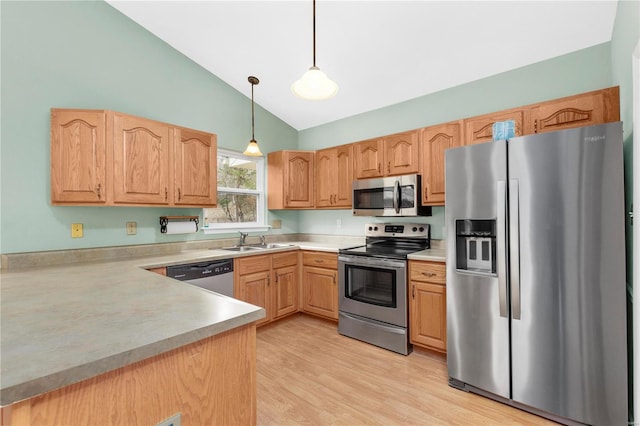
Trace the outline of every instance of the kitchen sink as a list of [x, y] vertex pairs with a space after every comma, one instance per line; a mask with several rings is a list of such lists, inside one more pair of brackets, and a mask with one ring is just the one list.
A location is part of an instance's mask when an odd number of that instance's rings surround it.
[[266, 244], [262, 244], [250, 245], [239, 246], [227, 247], [222, 248], [222, 250], [239, 252], [252, 251], [267, 249], [282, 248], [291, 247], [295, 246], [292, 244], [270, 243]]

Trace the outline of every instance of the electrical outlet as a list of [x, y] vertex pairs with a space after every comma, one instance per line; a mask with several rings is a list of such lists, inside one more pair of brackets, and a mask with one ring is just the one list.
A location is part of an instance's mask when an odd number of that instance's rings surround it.
[[71, 226], [71, 234], [72, 238], [82, 238], [83, 236], [83, 224], [81, 223], [73, 223]]
[[181, 413], [177, 413], [171, 417], [164, 420], [158, 423], [156, 426], [180, 426], [181, 424]]
[[336, 226], [338, 229], [342, 227], [342, 223], [341, 219], [337, 219], [336, 222]]
[[137, 222], [126, 222], [126, 225], [127, 235], [135, 235], [137, 232]]
[[280, 220], [272, 220], [271, 225], [272, 229], [280, 229], [282, 225], [282, 221]]

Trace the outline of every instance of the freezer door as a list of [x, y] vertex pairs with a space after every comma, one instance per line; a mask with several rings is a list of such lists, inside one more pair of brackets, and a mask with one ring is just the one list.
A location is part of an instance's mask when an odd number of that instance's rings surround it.
[[512, 332], [512, 397], [514, 401], [587, 424], [622, 425], [627, 423], [627, 385], [626, 300], [623, 193], [622, 131], [621, 122], [511, 139], [508, 144], [510, 209]]
[[[509, 321], [506, 303], [505, 238], [506, 181], [507, 177], [506, 160], [506, 141], [488, 143], [447, 150], [445, 154], [446, 174], [446, 207], [447, 273], [446, 284], [447, 320], [447, 360], [449, 377], [507, 398], [510, 396], [509, 355]], [[496, 272], [479, 271], [471, 266], [465, 272], [459, 268], [457, 250], [465, 250], [465, 236], [458, 238], [455, 222], [460, 220], [469, 222], [476, 221], [482, 225], [489, 223], [497, 223], [498, 249], [496, 255], [498, 267]], [[477, 228], [484, 233], [488, 228]], [[469, 235], [466, 229], [462, 235]], [[471, 241], [477, 237], [470, 236]]]

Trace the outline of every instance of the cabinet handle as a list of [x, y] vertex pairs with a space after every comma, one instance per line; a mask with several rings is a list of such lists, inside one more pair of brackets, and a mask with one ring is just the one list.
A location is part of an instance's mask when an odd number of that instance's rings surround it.
[[102, 198], [101, 197], [101, 185], [99, 182], [96, 188], [96, 191], [98, 199]]
[[275, 284], [277, 285], [279, 281], [278, 280], [279, 275], [277, 273], [275, 276]]
[[169, 188], [165, 187], [165, 201], [169, 200], [168, 199], [168, 189]]
[[424, 199], [428, 199], [428, 188], [426, 184], [425, 183], [424, 195]]
[[178, 201], [182, 200], [181, 199], [181, 191], [179, 187], [178, 189]]
[[270, 276], [268, 276], [267, 279], [267, 285], [270, 286]]
[[436, 273], [430, 272], [422, 272], [421, 274], [426, 276], [428, 277], [432, 277], [437, 275]]
[[415, 299], [415, 285], [416, 284], [412, 285], [412, 298]]
[[378, 173], [382, 172], [381, 171], [381, 163], [378, 163]]
[[321, 259], [314, 259], [314, 262], [319, 263], [323, 263], [325, 262]]
[[334, 274], [333, 277], [333, 283], [336, 284], [336, 274]]
[[390, 160], [388, 163], [388, 173], [390, 173]]
[[536, 120], [538, 119], [534, 120], [534, 133], [537, 133], [538, 129], [537, 130], [538, 124], [538, 120]]

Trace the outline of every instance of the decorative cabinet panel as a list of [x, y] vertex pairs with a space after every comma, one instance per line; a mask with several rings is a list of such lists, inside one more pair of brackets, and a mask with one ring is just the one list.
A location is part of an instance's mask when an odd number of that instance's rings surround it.
[[419, 169], [419, 130], [385, 136], [384, 138], [363, 141], [354, 143], [355, 167], [355, 175], [356, 179], [379, 177], [406, 174], [418, 173]]
[[314, 181], [315, 175], [315, 151], [276, 151], [268, 154], [268, 209], [300, 208], [313, 208], [315, 203], [315, 185]]
[[132, 116], [116, 113], [114, 117], [114, 139], [113, 144], [114, 152], [113, 197], [114, 203], [137, 204], [151, 204], [166, 205], [170, 204], [170, 195], [174, 189], [169, 180], [170, 150], [170, 128], [167, 124]]
[[523, 132], [524, 122], [524, 114], [523, 110], [510, 110], [487, 114], [470, 118], [464, 120], [464, 128], [465, 145], [469, 145], [474, 144], [488, 142], [493, 140], [493, 124], [496, 122], [511, 120], [515, 120], [515, 136], [521, 136], [525, 133]]
[[410, 339], [411, 343], [441, 352], [446, 352], [446, 288], [445, 284], [446, 268], [444, 263], [434, 262], [409, 261], [410, 301]]
[[535, 106], [527, 111], [525, 134], [538, 133], [612, 122], [619, 121], [619, 87], [614, 87], [608, 89], [596, 91], [548, 102]]
[[216, 135], [183, 128], [174, 128], [174, 188], [173, 197], [175, 205], [208, 206], [215, 206], [217, 201], [217, 142]]
[[444, 205], [445, 199], [445, 151], [450, 148], [462, 146], [461, 122], [450, 123], [429, 127], [421, 129], [420, 140], [421, 166], [422, 182], [423, 188], [422, 201], [423, 205]]
[[384, 156], [384, 143], [383, 139], [375, 139], [371, 140], [363, 141], [352, 144], [354, 147], [355, 165], [355, 177], [358, 179], [378, 177], [382, 177], [384, 174], [384, 170], [383, 166], [385, 161]]
[[69, 110], [51, 109], [51, 200], [52, 204], [78, 203], [105, 204], [107, 200], [106, 194], [107, 186], [106, 111], [84, 110]]
[[385, 174], [387, 176], [419, 173], [419, 131], [411, 131], [388, 136], [384, 138], [386, 167]]
[[316, 151], [315, 157], [316, 163], [316, 189], [315, 193], [316, 197], [315, 206], [319, 208], [325, 207], [334, 208], [352, 208], [352, 202], [353, 160], [353, 145], [345, 145]]
[[215, 206], [217, 191], [217, 152], [216, 135], [112, 111], [63, 109], [51, 109], [51, 184], [52, 204], [83, 205], [124, 205], [147, 206], [207, 207]]
[[255, 324], [259, 325], [264, 324], [289, 314], [297, 312], [298, 308], [298, 288], [299, 284], [298, 277], [299, 273], [297, 251], [277, 253], [271, 255], [259, 255], [247, 257], [236, 258], [234, 262], [234, 281], [235, 285], [234, 294], [239, 299], [264, 308], [266, 312], [266, 317]]
[[306, 251], [303, 254], [303, 311], [309, 313], [334, 320], [338, 320], [338, 286], [337, 255], [333, 253]]

